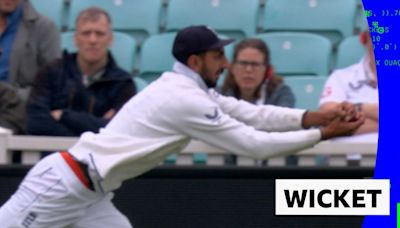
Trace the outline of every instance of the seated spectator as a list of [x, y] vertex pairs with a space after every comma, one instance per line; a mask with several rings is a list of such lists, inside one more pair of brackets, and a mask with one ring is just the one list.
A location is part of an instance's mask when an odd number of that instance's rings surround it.
[[365, 31], [360, 34], [360, 42], [366, 47], [366, 54], [359, 62], [346, 68], [336, 70], [331, 74], [326, 83], [320, 101], [320, 110], [326, 110], [333, 109], [342, 102], [346, 101], [351, 103], [355, 106], [357, 110], [362, 111], [366, 117], [365, 123], [357, 130], [355, 134], [369, 133], [378, 131], [378, 94], [377, 77], [373, 47], [370, 35], [368, 31]]
[[267, 104], [285, 107], [294, 107], [295, 99], [290, 87], [284, 84], [282, 78], [275, 75], [273, 71], [273, 67], [270, 64], [270, 55], [268, 47], [262, 40], [256, 39], [245, 39], [236, 45], [234, 51], [233, 62], [230, 68], [221, 91], [222, 94], [236, 97], [238, 99], [242, 99], [254, 104]]
[[[251, 103], [261, 105], [266, 104], [294, 108], [295, 98], [290, 88], [284, 84], [282, 78], [274, 74], [273, 68], [270, 64], [270, 53], [268, 47], [262, 40], [250, 38], [251, 39], [244, 39], [235, 46], [234, 52], [233, 61], [224, 82], [223, 86], [220, 90], [222, 94], [245, 100]], [[236, 155], [225, 155], [225, 164], [236, 164], [237, 160]], [[297, 159], [292, 156], [287, 158], [287, 164], [293, 164], [297, 163]], [[265, 164], [268, 162], [266, 161], [256, 161], [260, 164]]]
[[0, 81], [9, 83], [16, 88], [19, 95], [24, 102], [27, 101], [29, 92], [33, 85], [35, 76], [37, 72], [41, 67], [59, 57], [61, 53], [60, 50], [60, 37], [59, 32], [53, 22], [40, 14], [36, 11], [28, 0], [0, 0]]
[[39, 72], [27, 107], [28, 111], [27, 131], [31, 134], [38, 135], [65, 136], [77, 136], [86, 131], [98, 132], [100, 128], [105, 126], [126, 101], [134, 95], [136, 91], [135, 86], [130, 74], [118, 67], [108, 49], [112, 42], [112, 30], [110, 17], [103, 9], [92, 7], [81, 12], [76, 21], [75, 43], [78, 49], [77, 53], [69, 54], [65, 51], [62, 58], [57, 60], [45, 67]]
[[25, 128], [24, 124], [25, 114], [25, 108], [24, 104], [18, 95], [15, 89], [6, 83], [0, 82], [0, 127], [6, 128], [11, 130], [15, 134], [22, 134], [25, 132], [24, 128]]

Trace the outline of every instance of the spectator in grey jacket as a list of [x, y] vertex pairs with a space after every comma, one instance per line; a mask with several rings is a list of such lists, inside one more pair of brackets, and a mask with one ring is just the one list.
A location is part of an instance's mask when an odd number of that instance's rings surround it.
[[60, 55], [60, 35], [54, 23], [45, 17], [41, 15], [36, 11], [28, 0], [0, 0], [0, 76], [0, 80], [9, 83], [15, 87], [18, 93], [24, 102], [26, 101], [36, 73], [38, 69], [51, 61]]
[[0, 127], [6, 128], [12, 130], [14, 134], [20, 134], [25, 132], [24, 127], [25, 108], [23, 103], [20, 98], [17, 94], [14, 88], [7, 84], [0, 81]]
[[221, 90], [222, 94], [236, 97], [238, 99], [242, 99], [254, 104], [265, 104], [294, 108], [295, 99], [290, 87], [284, 84], [283, 79], [275, 75], [273, 71], [273, 67], [270, 64], [270, 56], [268, 47], [262, 40], [250, 38], [248, 39], [244, 39], [235, 46], [233, 61], [228, 73], [225, 79], [224, 84]]
[[[265, 104], [286, 107], [293, 108], [295, 103], [295, 98], [289, 86], [285, 85], [282, 78], [274, 74], [273, 68], [270, 64], [270, 53], [266, 44], [260, 39], [249, 38], [243, 40], [236, 45], [234, 51], [233, 61], [226, 77], [222, 89], [220, 89], [221, 93], [228, 96], [232, 96], [238, 99], [242, 99], [254, 104], [261, 105]], [[237, 155], [225, 155], [225, 163], [230, 164], [236, 164]], [[286, 159], [288, 164], [296, 164], [297, 160], [294, 156], [290, 156]], [[267, 161], [258, 161], [256, 162], [266, 164]]]

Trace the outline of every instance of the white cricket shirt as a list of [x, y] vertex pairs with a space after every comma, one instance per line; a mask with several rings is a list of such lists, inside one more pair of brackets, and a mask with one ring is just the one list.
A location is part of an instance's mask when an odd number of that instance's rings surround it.
[[224, 150], [258, 159], [263, 159], [273, 156], [284, 155], [302, 149], [310, 147], [319, 142], [321, 134], [319, 129], [301, 130], [301, 123], [304, 110], [292, 109], [270, 106], [258, 106], [230, 97], [225, 97], [212, 90], [208, 90], [205, 84], [199, 75], [181, 63], [175, 63], [173, 72], [163, 73], [159, 79], [152, 83], [141, 92], [128, 101], [104, 129], [97, 134], [90, 132], [84, 133], [76, 144], [70, 149], [70, 153], [79, 160], [89, 164], [90, 169], [95, 169], [99, 175], [103, 191], [111, 191], [117, 189], [123, 181], [141, 174], [155, 167], [169, 155], [180, 151], [189, 143], [190, 139], [198, 139]]
[[334, 71], [328, 79], [324, 87], [324, 89], [320, 99], [320, 105], [327, 102], [335, 102], [339, 103], [345, 101], [352, 103], [378, 103], [378, 88], [376, 85], [374, 77], [370, 69], [369, 65], [368, 58], [364, 57], [359, 63], [355, 64], [343, 69], [339, 69]]

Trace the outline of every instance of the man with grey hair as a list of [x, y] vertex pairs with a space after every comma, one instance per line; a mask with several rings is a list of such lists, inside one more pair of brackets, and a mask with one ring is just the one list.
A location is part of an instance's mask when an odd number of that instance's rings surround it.
[[112, 42], [112, 35], [111, 20], [107, 12], [100, 8], [92, 7], [81, 12], [76, 20], [76, 28], [74, 40], [78, 49], [77, 53], [70, 54], [64, 51], [63, 57], [48, 65], [39, 72], [27, 108], [27, 129], [28, 133], [36, 135], [69, 136], [79, 136], [86, 131], [97, 132], [100, 128], [105, 126], [108, 122], [127, 100], [135, 94], [136, 90], [130, 74], [117, 66], [111, 54], [108, 50]]

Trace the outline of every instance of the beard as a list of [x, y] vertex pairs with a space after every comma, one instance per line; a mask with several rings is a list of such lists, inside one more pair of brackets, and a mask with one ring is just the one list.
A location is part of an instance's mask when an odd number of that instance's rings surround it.
[[212, 81], [208, 79], [203, 78], [203, 80], [209, 89], [211, 88], [215, 88], [217, 83]]
[[[210, 70], [205, 67], [204, 66], [201, 70], [200, 75], [208, 88], [215, 88], [217, 85], [217, 79], [214, 81], [209, 78], [214, 78], [212, 77], [213, 73]], [[215, 74], [219, 75], [223, 73], [224, 69], [222, 68], [215, 72]]]

